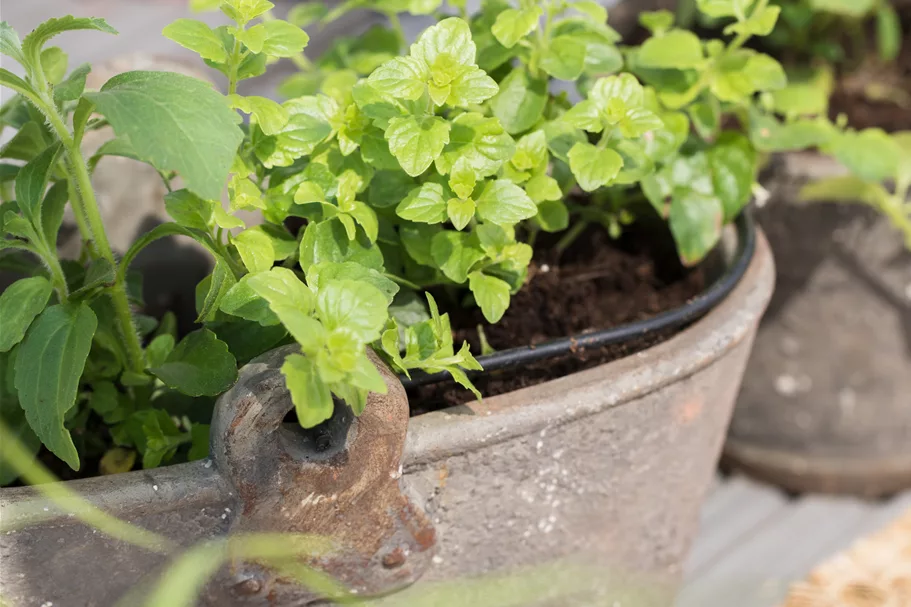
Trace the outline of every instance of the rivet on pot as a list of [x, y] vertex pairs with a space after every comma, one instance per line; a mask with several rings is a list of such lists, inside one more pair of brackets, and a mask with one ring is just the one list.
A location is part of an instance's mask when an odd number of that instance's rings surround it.
[[398, 547], [383, 556], [382, 561], [383, 568], [392, 569], [400, 567], [406, 562], [406, 555], [401, 547]]
[[263, 586], [262, 582], [258, 579], [250, 577], [237, 583], [233, 586], [234, 592], [241, 595], [250, 596], [257, 594], [262, 590]]

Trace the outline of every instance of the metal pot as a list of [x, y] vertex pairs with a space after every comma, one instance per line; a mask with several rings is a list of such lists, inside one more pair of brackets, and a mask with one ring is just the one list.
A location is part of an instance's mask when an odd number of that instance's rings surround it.
[[[668, 341], [621, 360], [479, 402], [408, 418], [408, 402], [399, 380], [377, 361], [390, 387], [387, 396], [372, 395], [363, 416], [356, 418], [339, 406], [334, 418], [314, 434], [281, 423], [291, 404], [279, 368], [288, 349], [274, 351], [243, 367], [238, 385], [220, 398], [212, 428], [212, 459], [180, 465], [71, 482], [67, 486], [114, 515], [167, 536], [184, 545], [230, 533], [268, 531], [316, 534], [333, 542], [333, 550], [308, 562], [366, 596], [393, 592], [384, 601], [408, 605], [436, 605], [447, 581], [458, 580], [455, 604], [497, 604], [494, 588], [512, 588], [509, 604], [670, 606], [676, 591], [684, 559], [697, 528], [701, 501], [710, 483], [759, 319], [771, 295], [775, 272], [766, 240], [759, 234], [753, 259], [736, 289], [712, 311]], [[33, 488], [0, 489], [0, 518], [15, 530], [4, 535], [0, 547], [0, 593], [15, 605], [111, 605], [133, 586], [156, 575], [169, 559], [110, 539], [59, 510]], [[238, 563], [220, 570], [199, 599], [203, 605], [304, 605], [320, 597], [255, 564]], [[719, 252], [730, 262], [741, 245], [733, 228], [727, 231]], [[475, 586], [463, 579], [494, 575]]]

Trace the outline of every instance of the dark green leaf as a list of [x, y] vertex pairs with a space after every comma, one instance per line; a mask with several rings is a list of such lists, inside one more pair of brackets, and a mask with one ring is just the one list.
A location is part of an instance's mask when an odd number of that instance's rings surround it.
[[214, 333], [206, 329], [201, 329], [191, 333], [184, 338], [180, 342], [168, 356], [163, 364], [149, 370], [156, 376], [169, 386], [185, 394], [192, 396], [216, 396], [230, 388], [237, 379], [236, 362], [225, 343], [217, 339]]
[[57, 242], [57, 235], [62, 224], [65, 208], [69, 195], [68, 186], [64, 180], [53, 185], [48, 191], [41, 205], [41, 224], [43, 236], [47, 245], [50, 250], [55, 250]]
[[79, 470], [79, 456], [64, 423], [65, 416], [75, 403], [80, 378], [88, 356], [97, 324], [96, 316], [85, 303], [75, 304], [58, 304], [45, 309], [33, 323], [19, 349], [16, 366], [15, 382], [20, 401], [30, 425], [48, 449], [63, 460], [74, 470]]
[[494, 115], [500, 120], [507, 132], [512, 134], [524, 132], [534, 126], [542, 116], [547, 100], [547, 89], [546, 84], [543, 80], [531, 78], [524, 69], [520, 68], [510, 73], [500, 84], [500, 89], [497, 95], [492, 98], [489, 103]]
[[63, 17], [50, 19], [41, 24], [25, 37], [22, 44], [23, 53], [32, 65], [38, 65], [42, 49], [47, 42], [57, 35], [66, 31], [83, 30], [94, 30], [117, 35], [117, 30], [110, 26], [104, 19], [65, 16]]
[[702, 195], [690, 190], [682, 190], [675, 193], [669, 210], [669, 225], [675, 240], [681, 260], [686, 265], [693, 265], [702, 260], [720, 239], [724, 218], [724, 210], [718, 198]]
[[62, 148], [60, 144], [56, 144], [49, 147], [31, 161], [20, 170], [15, 186], [17, 203], [24, 216], [36, 225], [40, 222], [41, 212], [41, 204], [45, 196], [48, 181]]
[[43, 277], [38, 276], [19, 280], [8, 287], [0, 294], [0, 325], [2, 329], [0, 333], [0, 352], [6, 352], [21, 341], [35, 318], [45, 307], [53, 290], [49, 281]]
[[202, 199], [186, 189], [182, 189], [167, 193], [164, 199], [167, 212], [177, 223], [185, 227], [208, 231], [213, 215], [213, 202]]

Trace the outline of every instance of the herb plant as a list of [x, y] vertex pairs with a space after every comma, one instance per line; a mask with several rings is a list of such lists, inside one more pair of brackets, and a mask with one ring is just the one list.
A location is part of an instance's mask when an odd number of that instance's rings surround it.
[[[638, 47], [622, 47], [598, 2], [486, 0], [473, 16], [457, 1], [460, 17], [440, 14], [441, 1], [396, 0], [368, 4], [391, 17], [394, 29], [374, 28], [361, 37], [341, 39], [326, 56], [313, 62], [302, 54], [308, 38], [299, 25], [335, 17], [366, 2], [346, 2], [333, 12], [312, 2], [293, 9], [288, 22], [274, 18], [267, 0], [193, 0], [196, 9], [219, 8], [233, 23], [215, 28], [184, 18], [165, 28], [166, 37], [194, 51], [229, 81], [226, 97], [194, 79], [167, 73], [132, 72], [115, 77], [98, 92], [84, 92], [86, 65], [66, 74], [65, 54], [45, 45], [53, 34], [68, 29], [112, 30], [103, 20], [67, 18], [49, 21], [21, 40], [3, 23], [1, 51], [25, 67], [24, 80], [2, 70], [2, 84], [18, 92], [0, 115], [17, 132], [2, 151], [4, 188], [2, 248], [40, 262], [26, 266], [28, 275], [0, 295], [3, 415], [36, 449], [41, 442], [75, 469], [81, 452], [105, 451], [111, 472], [131, 468], [130, 450], [138, 450], [146, 467], [180, 456], [205, 453], [205, 416], [185, 413], [204, 409], [236, 380], [236, 366], [279, 344], [298, 343], [301, 353], [288, 356], [282, 369], [301, 424], [309, 428], [331, 417], [336, 397], [360, 414], [370, 391], [384, 392], [385, 384], [365, 353], [371, 346], [397, 371], [445, 371], [474, 391], [465, 371], [481, 369], [465, 344], [456, 350], [448, 320], [426, 289], [443, 294], [446, 305], [478, 305], [488, 322], [498, 322], [525, 281], [538, 233], [559, 232], [563, 249], [593, 224], [618, 234], [646, 202], [668, 221], [683, 262], [699, 263], [752, 196], [757, 166], [756, 124], [776, 118], [765, 97], [787, 83], [782, 67], [770, 57], [743, 46], [752, 37], [771, 33], [780, 12], [765, 0], [699, 0], [700, 11], [729, 21], [730, 41], [702, 41], [666, 12], [645, 13], [641, 20], [653, 35]], [[179, 339], [170, 316], [156, 322], [135, 312], [141, 302], [129, 267], [138, 252], [155, 239], [176, 234], [189, 236], [211, 253], [215, 269], [197, 288], [199, 329]], [[170, 190], [164, 202], [173, 222], [154, 228], [120, 258], [110, 250], [90, 182], [91, 169], [105, 153], [129, 156], [153, 164]], [[287, 102], [238, 94], [237, 83], [262, 74], [271, 61], [290, 58], [302, 71], [282, 86]], [[54, 241], [68, 200], [85, 241], [79, 262], [58, 259]], [[406, 49], [395, 13], [436, 14], [439, 20]], [[84, 132], [110, 124], [118, 136], [88, 160], [79, 151]], [[575, 83], [581, 102], [553, 90], [556, 80]], [[265, 223], [249, 227], [235, 212], [259, 209]]]

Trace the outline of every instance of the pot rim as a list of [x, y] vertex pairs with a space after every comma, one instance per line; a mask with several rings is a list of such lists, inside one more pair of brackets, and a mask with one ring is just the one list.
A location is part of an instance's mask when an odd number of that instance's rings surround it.
[[[544, 430], [636, 400], [669, 384], [683, 380], [711, 364], [752, 336], [751, 331], [760, 320], [774, 288], [774, 263], [769, 245], [760, 229], [756, 228], [756, 249], [743, 277], [729, 295], [709, 313], [670, 339], [638, 353], [585, 370], [511, 392], [416, 416], [410, 419], [403, 460], [405, 469], [422, 466], [447, 457]], [[737, 251], [738, 235], [733, 226], [727, 226], [721, 245], [728, 251]], [[570, 392], [574, 397], [568, 406], [566, 397]]]

